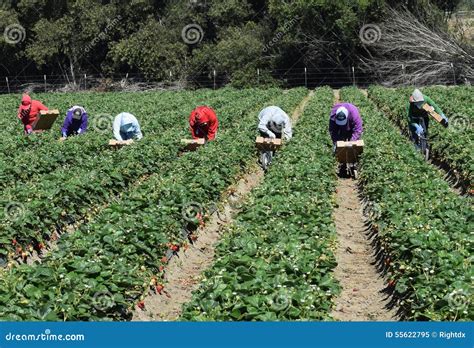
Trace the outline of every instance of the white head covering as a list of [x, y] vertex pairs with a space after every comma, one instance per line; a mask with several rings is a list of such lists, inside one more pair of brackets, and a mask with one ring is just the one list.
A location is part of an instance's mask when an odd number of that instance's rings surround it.
[[[335, 120], [336, 124], [342, 126], [346, 125], [348, 121], [348, 117], [349, 113], [346, 107], [339, 107], [336, 111], [336, 115]], [[346, 116], [342, 119], [343, 118], [338, 118], [338, 115], [342, 115]]]
[[424, 101], [424, 97], [422, 93], [419, 89], [415, 89], [412, 94], [413, 100], [415, 103], [418, 102], [422, 102]]

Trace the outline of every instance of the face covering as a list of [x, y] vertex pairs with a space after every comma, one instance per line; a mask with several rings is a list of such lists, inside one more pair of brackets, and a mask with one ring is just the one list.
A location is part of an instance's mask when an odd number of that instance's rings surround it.
[[72, 116], [74, 118], [72, 119], [80, 120], [82, 116], [80, 112], [76, 113], [75, 111]]

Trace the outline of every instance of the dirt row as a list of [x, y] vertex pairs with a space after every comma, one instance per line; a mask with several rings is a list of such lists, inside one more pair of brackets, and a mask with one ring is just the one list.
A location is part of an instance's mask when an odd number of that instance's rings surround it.
[[[337, 266], [335, 270], [335, 277], [342, 287], [342, 291], [335, 301], [335, 307], [331, 315], [336, 319], [343, 321], [389, 321], [396, 320], [394, 310], [389, 310], [385, 307], [389, 302], [389, 298], [381, 292], [386, 286], [385, 280], [376, 269], [374, 251], [371, 245], [363, 214], [362, 206], [358, 193], [357, 182], [350, 178], [338, 178], [336, 193], [336, 201], [337, 207], [334, 212], [334, 219], [337, 231], [338, 243], [336, 254]], [[339, 90], [334, 90], [335, 103], [340, 102]]]
[[[166, 292], [160, 295], [148, 295], [144, 301], [146, 310], [135, 310], [132, 321], [171, 321], [179, 318], [183, 305], [191, 300], [193, 291], [198, 288], [202, 273], [212, 265], [215, 253], [215, 247], [219, 241], [225, 228], [231, 225], [234, 217], [239, 212], [239, 208], [250, 192], [261, 183], [264, 178], [264, 172], [259, 166], [255, 165], [242, 176], [235, 185], [227, 190], [229, 193], [222, 203], [222, 207], [212, 214], [209, 222], [195, 233], [199, 238], [186, 250], [180, 250], [176, 257], [172, 258], [166, 267], [165, 278], [165, 286]], [[313, 94], [312, 90], [301, 102], [292, 115], [292, 123], [296, 123], [303, 112], [307, 102], [312, 98]]]

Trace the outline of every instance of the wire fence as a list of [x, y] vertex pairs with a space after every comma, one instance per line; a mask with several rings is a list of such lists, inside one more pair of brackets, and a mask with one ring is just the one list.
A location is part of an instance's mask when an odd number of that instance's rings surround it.
[[[176, 78], [172, 70], [166, 73], [170, 78], [155, 81], [147, 78], [141, 74], [131, 73], [107, 75], [96, 75], [82, 74], [77, 76], [73, 81], [70, 76], [62, 75], [5, 76], [0, 78], [0, 94], [28, 92], [61, 92], [84, 91], [122, 91], [126, 92], [156, 90], [173, 90], [207, 88], [216, 89], [228, 85], [231, 80], [227, 73], [214, 70], [207, 72], [202, 72], [198, 75]], [[304, 86], [308, 88], [313, 88], [325, 85], [337, 88], [351, 85], [364, 88], [371, 84], [380, 83], [374, 76], [354, 67], [349, 67], [344, 69], [320, 68], [321, 69], [300, 68], [288, 70], [280, 70], [264, 71], [256, 70], [254, 76], [249, 76], [246, 84], [254, 86], [265, 86], [267, 81], [266, 76], [270, 75], [284, 88]]]

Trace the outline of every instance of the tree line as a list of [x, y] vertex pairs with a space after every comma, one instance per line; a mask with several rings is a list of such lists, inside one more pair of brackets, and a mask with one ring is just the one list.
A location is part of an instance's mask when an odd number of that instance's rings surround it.
[[0, 76], [22, 76], [47, 73], [67, 76], [72, 81], [84, 73], [102, 76], [118, 73], [139, 73], [151, 80], [166, 80], [172, 74], [174, 78], [196, 79], [207, 76], [216, 69], [224, 76], [224, 82], [239, 87], [253, 84], [255, 71], [259, 70], [259, 83], [278, 84], [279, 76], [274, 72], [305, 67], [320, 68], [336, 68], [358, 64], [367, 54], [366, 43], [361, 38], [361, 28], [387, 20], [390, 7], [403, 7], [428, 26], [438, 30], [447, 30], [447, 18], [456, 8], [470, 6], [467, 0], [339, 0], [282, 1], [278, 0], [167, 0], [0, 0], [0, 24], [4, 34], [0, 39]]

